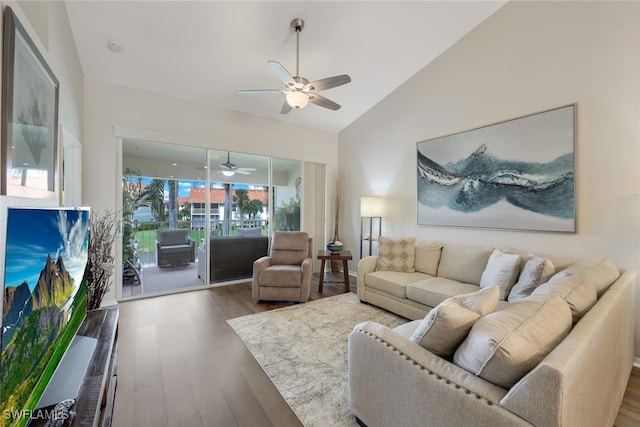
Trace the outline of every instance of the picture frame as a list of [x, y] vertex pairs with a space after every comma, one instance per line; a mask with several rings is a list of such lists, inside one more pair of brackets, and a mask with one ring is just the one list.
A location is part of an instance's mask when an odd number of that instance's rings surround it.
[[58, 168], [58, 120], [59, 82], [27, 32], [11, 8], [7, 6], [4, 10], [2, 101], [2, 122], [0, 174], [0, 195], [44, 199], [57, 200], [59, 191]]
[[446, 136], [417, 142], [417, 225], [446, 226], [576, 233], [575, 202], [575, 127], [576, 103]]

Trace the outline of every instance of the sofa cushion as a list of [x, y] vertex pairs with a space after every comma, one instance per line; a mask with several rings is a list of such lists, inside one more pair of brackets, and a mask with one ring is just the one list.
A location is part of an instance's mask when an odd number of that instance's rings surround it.
[[435, 307], [448, 298], [459, 295], [475, 292], [479, 290], [479, 286], [477, 285], [462, 283], [450, 279], [434, 277], [408, 283], [406, 287], [406, 298], [411, 300], [431, 307]]
[[500, 286], [500, 300], [506, 299], [510, 289], [518, 278], [520, 262], [520, 256], [516, 254], [506, 254], [496, 248], [492, 253], [482, 274], [479, 287], [484, 288], [494, 286]]
[[467, 337], [455, 352], [454, 363], [488, 381], [507, 389], [510, 388], [549, 354], [568, 334], [572, 327], [571, 312], [565, 300], [557, 296], [536, 295], [515, 302], [478, 320], [473, 326]]
[[167, 254], [172, 254], [191, 253], [192, 249], [192, 246], [188, 244], [182, 244], [180, 245], [162, 246], [162, 253], [166, 255]]
[[464, 340], [474, 323], [482, 316], [494, 311], [497, 305], [500, 291], [496, 286], [470, 293], [450, 298], [444, 301], [430, 311], [420, 323], [410, 338], [411, 341], [420, 345], [435, 354], [444, 357], [452, 356], [458, 345]]
[[434, 276], [437, 274], [438, 266], [440, 260], [443, 244], [436, 242], [422, 242], [415, 245], [415, 270], [424, 273]]
[[556, 295], [562, 297], [568, 304], [571, 310], [572, 318], [574, 323], [581, 319], [586, 313], [597, 302], [597, 292], [595, 288], [584, 276], [578, 275], [573, 275], [567, 272], [563, 272], [561, 277], [553, 278], [548, 282], [541, 285], [535, 289], [532, 295]]
[[598, 298], [607, 290], [610, 285], [618, 279], [621, 274], [613, 262], [607, 259], [595, 259], [593, 260], [585, 260], [579, 261], [567, 267], [564, 271], [569, 274], [583, 276], [587, 282], [591, 283], [596, 289]]
[[238, 228], [237, 231], [237, 235], [240, 236], [261, 236], [262, 234], [262, 228], [258, 227], [253, 227], [255, 228]]
[[487, 264], [489, 258], [493, 250], [493, 248], [451, 244], [444, 244], [437, 273], [437, 277], [442, 277], [458, 281], [464, 283], [479, 285], [482, 274]]
[[406, 289], [406, 285], [413, 282], [428, 278], [429, 276], [425, 274], [416, 272], [412, 273], [385, 271], [375, 271], [370, 273], [366, 274], [365, 279], [367, 288], [374, 289], [391, 295], [401, 299], [407, 298]]
[[186, 229], [176, 229], [172, 230], [157, 230], [156, 233], [157, 239], [161, 246], [186, 245], [190, 244], [189, 243], [190, 235], [190, 230]]
[[415, 238], [393, 239], [380, 236], [379, 239], [378, 256], [376, 264], [376, 270], [381, 271], [411, 272], [415, 271], [414, 265], [415, 255]]
[[538, 257], [532, 254], [528, 254], [523, 260], [524, 264], [520, 273], [518, 280], [511, 290], [508, 296], [509, 302], [514, 302], [529, 296], [535, 289], [539, 285], [548, 281], [553, 274], [555, 270], [554, 266], [550, 260]]
[[309, 240], [306, 232], [274, 232], [270, 254], [272, 265], [300, 265], [308, 256], [308, 252]]

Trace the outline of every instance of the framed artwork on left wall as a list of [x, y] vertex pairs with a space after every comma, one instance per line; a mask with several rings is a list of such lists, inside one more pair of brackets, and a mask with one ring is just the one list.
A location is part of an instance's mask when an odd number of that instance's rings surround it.
[[10, 7], [4, 8], [4, 19], [2, 81], [2, 154], [0, 182], [0, 195], [45, 199], [57, 199], [59, 190], [58, 185], [58, 108], [59, 82], [32, 40]]

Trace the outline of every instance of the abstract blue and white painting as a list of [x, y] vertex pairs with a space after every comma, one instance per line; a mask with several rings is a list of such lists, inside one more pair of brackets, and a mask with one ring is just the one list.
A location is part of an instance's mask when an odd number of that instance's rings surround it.
[[575, 195], [574, 130], [575, 104], [451, 135], [424, 141], [417, 143], [417, 213], [419, 225], [431, 225], [567, 232], [575, 232]]

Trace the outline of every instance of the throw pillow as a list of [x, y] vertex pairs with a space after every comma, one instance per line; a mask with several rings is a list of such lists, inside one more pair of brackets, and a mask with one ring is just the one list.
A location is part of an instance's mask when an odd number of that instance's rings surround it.
[[415, 245], [415, 270], [427, 274], [434, 276], [437, 274], [438, 266], [440, 260], [443, 244], [436, 242], [423, 242]]
[[621, 274], [613, 262], [607, 259], [594, 259], [592, 260], [585, 260], [579, 261], [567, 267], [566, 270], [567, 274], [580, 275], [584, 277], [587, 281], [593, 285], [596, 289], [598, 297], [599, 297], [618, 279]]
[[553, 279], [547, 283], [541, 285], [535, 289], [532, 295], [556, 295], [562, 297], [568, 304], [571, 310], [573, 323], [575, 323], [583, 317], [597, 301], [597, 292], [595, 287], [585, 277], [578, 275], [572, 275], [566, 272], [567, 276], [561, 279]]
[[378, 257], [376, 263], [376, 270], [381, 271], [411, 272], [415, 271], [414, 265], [415, 253], [415, 238], [394, 239], [383, 237], [379, 237]]
[[515, 282], [518, 276], [520, 261], [520, 256], [516, 254], [506, 254], [496, 248], [490, 256], [480, 281], [480, 287], [483, 288], [496, 285], [500, 287], [500, 300], [506, 299], [508, 292]]
[[454, 363], [467, 370], [501, 387], [509, 389], [548, 355], [568, 334], [572, 327], [571, 312], [565, 300], [557, 296], [537, 295], [515, 302], [478, 320], [473, 326], [467, 337], [454, 353]]
[[450, 357], [455, 351], [457, 347], [464, 339], [475, 322], [482, 316], [495, 311], [498, 302], [499, 288], [495, 286], [472, 293], [452, 297], [444, 301], [430, 311], [420, 323], [410, 338], [411, 341], [420, 345], [436, 355], [443, 357]]
[[540, 284], [545, 283], [554, 272], [554, 267], [550, 260], [541, 258], [531, 254], [528, 254], [524, 261], [525, 263], [520, 274], [517, 282], [510, 291], [508, 298], [508, 302], [514, 302], [522, 299], [530, 295]]

